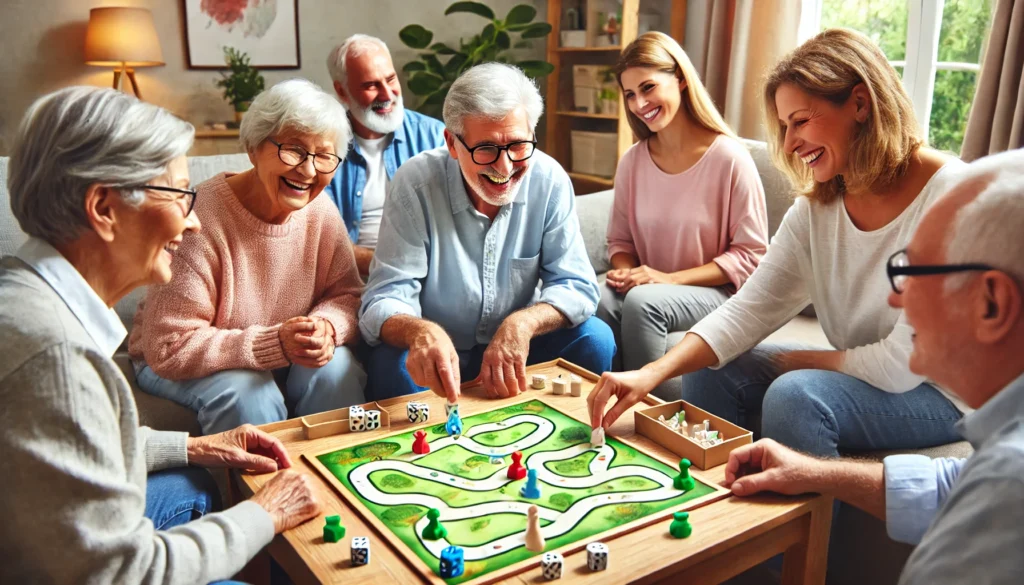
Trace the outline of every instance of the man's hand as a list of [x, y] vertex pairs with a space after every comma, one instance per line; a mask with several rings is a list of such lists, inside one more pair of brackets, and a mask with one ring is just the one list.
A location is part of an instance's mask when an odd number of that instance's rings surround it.
[[291, 363], [311, 368], [321, 368], [332, 360], [335, 348], [334, 341], [335, 332], [333, 326], [325, 318], [300, 316], [289, 319], [283, 323], [278, 333], [286, 356]]
[[488, 396], [492, 398], [505, 398], [517, 395], [527, 391], [527, 380], [525, 368], [532, 336], [525, 325], [509, 319], [500, 326], [483, 355], [479, 378]]
[[725, 472], [725, 486], [730, 488], [736, 496], [746, 496], [766, 491], [789, 495], [822, 491], [821, 479], [824, 475], [822, 461], [794, 451], [770, 439], [762, 439], [750, 445], [746, 445], [731, 452]]
[[451, 403], [457, 402], [460, 394], [461, 377], [457, 352], [449, 336], [436, 324], [430, 323], [419, 332], [410, 344], [406, 364], [407, 370], [413, 382], [420, 386], [428, 387], [438, 395], [446, 398]]
[[287, 470], [276, 475], [250, 499], [265, 509], [272, 518], [276, 534], [295, 527], [319, 514], [321, 507], [314, 494], [314, 484], [309, 475]]
[[[587, 398], [591, 419], [591, 428], [603, 427], [607, 429], [629, 408], [643, 399], [659, 382], [658, 377], [646, 369], [624, 372], [605, 372]], [[614, 405], [605, 415], [605, 410], [609, 400], [613, 395], [617, 399]]]
[[291, 467], [291, 461], [285, 448], [279, 440], [250, 424], [246, 424], [232, 430], [203, 437], [189, 437], [187, 441], [188, 464], [201, 467], [228, 468], [244, 469], [260, 473], [271, 472]]

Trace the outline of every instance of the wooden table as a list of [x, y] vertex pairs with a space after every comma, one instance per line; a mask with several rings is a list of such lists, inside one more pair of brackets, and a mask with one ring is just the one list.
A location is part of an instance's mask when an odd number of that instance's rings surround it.
[[[796, 497], [765, 495], [745, 498], [728, 497], [689, 512], [694, 535], [679, 541], [668, 534], [668, 522], [659, 522], [605, 542], [611, 549], [608, 570], [591, 573], [586, 567], [585, 549], [566, 556], [562, 583], [667, 583], [691, 585], [722, 582], [780, 553], [784, 553], [783, 584], [824, 584], [833, 499], [816, 494]], [[387, 583], [423, 583], [421, 576], [402, 558], [412, 552], [394, 549], [331, 488], [301, 456], [350, 446], [415, 425], [406, 420], [405, 403], [414, 397], [408, 396], [379, 402], [391, 414], [392, 428], [378, 431], [337, 435], [306, 441], [299, 418], [260, 427], [284, 441], [296, 469], [316, 477], [317, 496], [322, 504], [322, 515], [275, 538], [268, 551], [297, 584], [316, 583], [374, 584]], [[519, 399], [540, 399], [581, 420], [589, 421], [586, 399], [552, 395], [549, 391], [531, 391]], [[632, 408], [608, 431], [611, 436], [624, 437], [654, 453], [673, 459], [674, 454], [634, 432]], [[370, 566], [352, 567], [349, 562], [348, 536], [371, 536], [372, 560]], [[483, 397], [479, 388], [465, 388], [459, 405], [463, 417], [495, 408], [497, 402]], [[340, 514], [347, 532], [342, 544], [323, 544], [322, 535], [325, 515]], [[249, 497], [273, 476], [240, 473], [235, 475], [240, 497]], [[528, 367], [528, 373], [546, 373], [550, 379], [572, 365], [559, 361]], [[430, 403], [434, 422], [444, 413], [444, 400], [429, 392], [415, 395], [415, 400]], [[545, 582], [538, 567], [506, 580], [518, 584]], [[724, 465], [698, 473], [706, 480], [724, 481]], [[597, 379], [584, 377], [584, 398]], [[661, 402], [652, 396], [649, 405]]]

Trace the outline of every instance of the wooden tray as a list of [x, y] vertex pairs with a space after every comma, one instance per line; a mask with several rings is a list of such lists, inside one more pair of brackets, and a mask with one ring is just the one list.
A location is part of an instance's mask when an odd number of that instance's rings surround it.
[[[752, 432], [742, 428], [693, 405], [681, 400], [642, 410], [636, 410], [634, 415], [636, 432], [648, 438], [676, 454], [690, 460], [693, 465], [699, 469], [704, 470], [726, 463], [732, 450], [752, 442]], [[725, 439], [723, 443], [707, 448], [703, 447], [697, 442], [672, 430], [658, 420], [659, 415], [667, 419], [680, 411], [686, 411], [685, 423], [690, 426], [708, 419], [710, 430], [718, 431]]]

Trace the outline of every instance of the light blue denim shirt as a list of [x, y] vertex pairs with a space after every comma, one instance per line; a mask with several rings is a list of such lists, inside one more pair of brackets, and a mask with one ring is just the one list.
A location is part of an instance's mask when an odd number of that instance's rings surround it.
[[386, 320], [399, 313], [433, 320], [447, 331], [457, 350], [464, 351], [489, 342], [504, 319], [513, 312], [541, 301], [555, 307], [576, 327], [594, 314], [599, 297], [598, 285], [581, 236], [571, 182], [559, 163], [537, 150], [515, 200], [501, 208], [493, 222], [472, 207], [457, 160], [451, 158], [446, 147], [419, 154], [402, 166], [393, 178], [385, 204], [378, 243], [362, 302], [359, 324], [365, 340], [372, 345], [380, 344], [380, 330]]
[[922, 455], [899, 455], [887, 457], [884, 462], [888, 535], [896, 540], [918, 545], [906, 564], [900, 583], [952, 584], [957, 583], [1024, 583], [1024, 378], [1023, 374], [998, 393], [978, 410], [966, 415], [957, 425], [960, 432], [976, 451], [969, 459], [931, 459]]
[[[363, 192], [367, 179], [367, 163], [356, 140], [351, 140], [347, 154], [324, 191], [340, 210], [350, 239], [354, 244], [359, 238], [359, 228], [362, 216]], [[445, 145], [443, 123], [431, 117], [405, 109], [402, 125], [393, 133], [383, 153], [383, 159], [388, 181], [392, 180], [398, 168], [411, 158], [421, 152]]]

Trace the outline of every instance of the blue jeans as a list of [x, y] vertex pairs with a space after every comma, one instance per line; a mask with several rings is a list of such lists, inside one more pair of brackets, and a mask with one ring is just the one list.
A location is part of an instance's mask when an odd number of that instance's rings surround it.
[[[609, 370], [616, 350], [612, 332], [606, 324], [594, 316], [576, 327], [559, 329], [531, 340], [527, 363], [532, 364], [554, 360], [560, 357], [592, 372], [599, 374]], [[408, 351], [383, 343], [371, 350], [367, 364], [369, 378], [367, 388], [368, 400], [378, 400], [420, 392], [428, 389], [415, 384], [409, 376], [406, 366]], [[476, 377], [479, 373], [486, 345], [478, 345], [468, 351], [459, 351], [459, 359], [461, 380], [468, 382]]]
[[[200, 518], [206, 514], [217, 511], [221, 508], [220, 494], [214, 479], [207, 470], [193, 467], [186, 467], [161, 471], [150, 474], [147, 479], [145, 516], [151, 520], [158, 531], [166, 530]], [[215, 585], [245, 585], [235, 581], [217, 581]]]
[[683, 376], [682, 399], [747, 429], [757, 430], [757, 415], [760, 414], [760, 435], [806, 453], [822, 457], [838, 457], [841, 451], [855, 451], [923, 448], [961, 440], [953, 425], [963, 416], [953, 404], [931, 385], [923, 384], [908, 392], [897, 394], [882, 391], [852, 376], [825, 370], [801, 370], [779, 375], [773, 359], [779, 353], [808, 347], [796, 345], [763, 343], [718, 370], [706, 369]]
[[160, 377], [145, 363], [137, 363], [135, 369], [139, 387], [147, 393], [173, 401], [197, 412], [199, 424], [204, 434], [213, 434], [233, 429], [245, 423], [257, 425], [285, 420], [289, 415], [302, 416], [363, 403], [366, 374], [350, 349], [338, 346], [331, 361], [321, 368], [308, 368], [294, 364], [280, 372], [287, 377], [283, 389], [278, 387], [272, 371], [240, 370], [224, 370], [207, 377], [189, 380], [168, 380]]

